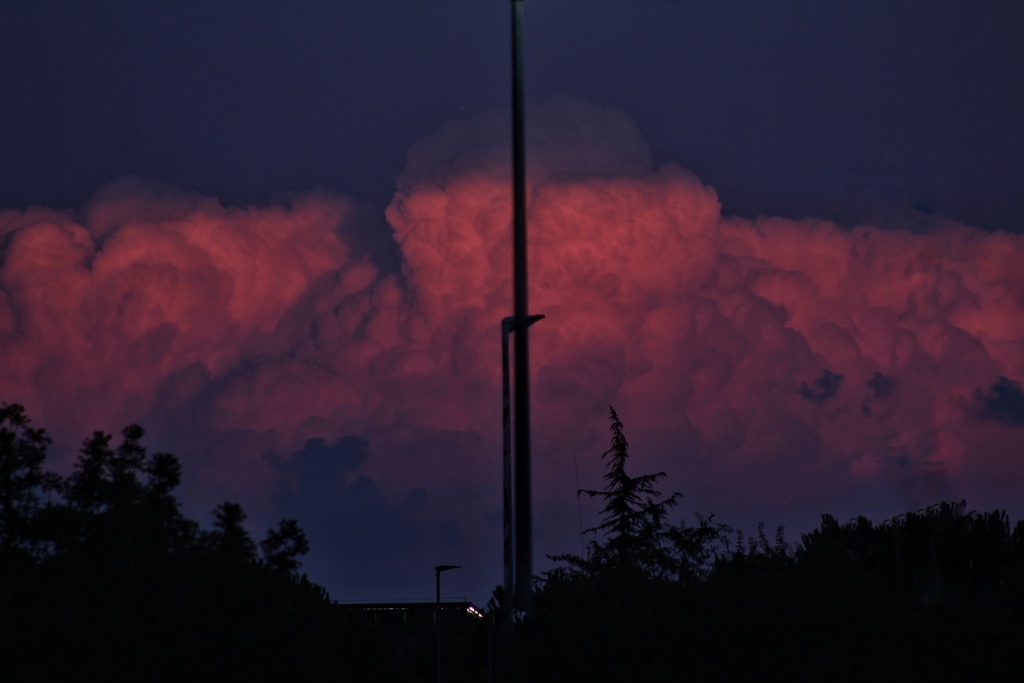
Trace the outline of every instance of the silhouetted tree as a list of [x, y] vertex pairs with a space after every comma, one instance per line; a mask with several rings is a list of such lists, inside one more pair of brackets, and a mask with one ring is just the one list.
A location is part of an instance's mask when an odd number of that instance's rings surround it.
[[213, 531], [206, 534], [207, 541], [214, 556], [222, 562], [234, 565], [241, 565], [256, 562], [256, 545], [248, 531], [244, 528], [243, 523], [247, 516], [240, 504], [229, 502], [223, 502], [215, 508], [214, 513]]
[[507, 680], [539, 679], [566, 681], [634, 680], [640, 671], [646, 681], [678, 677], [681, 664], [689, 655], [688, 634], [680, 617], [711, 570], [728, 529], [699, 514], [697, 527], [670, 523], [668, 516], [682, 494], [674, 493], [665, 498], [657, 489], [657, 482], [667, 475], [663, 472], [633, 476], [627, 470], [630, 454], [622, 423], [614, 408], [610, 408], [611, 447], [601, 456], [606, 464], [603, 489], [578, 492], [603, 500], [600, 524], [587, 531], [595, 535], [588, 544], [586, 558], [570, 554], [551, 557], [565, 564], [546, 573], [539, 585], [536, 615], [520, 626], [520, 650], [511, 656]]
[[587, 545], [587, 558], [569, 554], [552, 557], [566, 563], [569, 567], [554, 571], [551, 578], [576, 573], [586, 576], [608, 578], [617, 577], [629, 581], [662, 580], [688, 581], [706, 577], [717, 555], [717, 550], [728, 531], [726, 526], [714, 523], [713, 516], [699, 517], [697, 526], [688, 526], [683, 522], [673, 525], [666, 520], [670, 509], [676, 505], [681, 494], [677, 492], [665, 498], [656, 488], [656, 483], [667, 475], [663, 472], [632, 476], [626, 470], [630, 454], [622, 423], [614, 409], [610, 407], [611, 445], [601, 458], [606, 461], [605, 486], [602, 490], [583, 489], [578, 493], [603, 499], [601, 524], [585, 531], [596, 535]]
[[166, 453], [149, 454], [141, 442], [145, 431], [136, 424], [122, 430], [122, 442], [114, 449], [111, 434], [96, 432], [83, 445], [78, 459], [62, 488], [66, 509], [60, 525], [63, 530], [56, 541], [64, 550], [82, 553], [104, 566], [123, 568], [133, 566], [141, 561], [152, 562], [171, 555], [193, 553], [198, 525], [184, 517], [173, 494], [181, 479], [181, 467], [176, 457]]
[[181, 462], [169, 453], [149, 453], [142, 443], [143, 429], [135, 424], [125, 428], [116, 447], [111, 435], [98, 431], [85, 441], [66, 479], [42, 470], [50, 441], [43, 430], [32, 428], [20, 405], [0, 407], [0, 680], [192, 680], [399, 680], [386, 642], [373, 641], [373, 630], [348, 621], [344, 612], [336, 611], [325, 590], [297, 574], [299, 559], [310, 547], [296, 520], [284, 520], [257, 546], [244, 525], [246, 514], [238, 503], [224, 502], [214, 510], [212, 528], [204, 531], [183, 515], [174, 493], [182, 480]]
[[23, 407], [17, 404], [5, 405], [0, 408], [0, 571], [12, 565], [31, 561], [37, 555], [40, 540], [37, 525], [37, 515], [41, 506], [43, 492], [48, 480], [42, 468], [50, 441], [44, 430], [31, 427], [29, 419], [25, 416]]
[[618, 571], [636, 569], [647, 575], [661, 575], [671, 570], [672, 562], [666, 543], [666, 516], [669, 509], [677, 504], [678, 492], [664, 499], [655, 488], [656, 482], [667, 475], [663, 472], [632, 477], [625, 471], [629, 456], [628, 443], [623, 432], [623, 425], [614, 409], [610, 408], [611, 447], [601, 457], [607, 460], [608, 467], [604, 477], [606, 483], [603, 490], [583, 489], [583, 494], [604, 499], [601, 524], [587, 531], [604, 534], [605, 543], [591, 542], [590, 547], [590, 561], [600, 568]]
[[287, 574], [295, 574], [301, 564], [298, 558], [309, 552], [309, 544], [304, 532], [299, 527], [297, 521], [293, 519], [285, 519], [280, 522], [277, 529], [269, 529], [264, 540], [260, 542], [260, 548], [264, 561], [268, 567], [275, 571]]

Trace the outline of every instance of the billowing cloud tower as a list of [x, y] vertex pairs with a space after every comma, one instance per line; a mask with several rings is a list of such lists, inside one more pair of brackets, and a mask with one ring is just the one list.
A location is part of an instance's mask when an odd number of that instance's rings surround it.
[[[316, 191], [267, 206], [231, 207], [149, 181], [127, 178], [102, 189], [79, 216], [39, 208], [0, 212], [0, 398], [20, 403], [71, 452], [89, 430], [141, 421], [160, 444], [182, 456], [197, 501], [240, 496], [270, 515], [282, 509], [307, 518], [315, 548], [346, 538], [347, 550], [324, 550], [309, 561], [336, 593], [378, 590], [413, 576], [404, 557], [477, 557], [473, 581], [485, 590], [498, 581], [500, 561], [499, 322], [511, 312], [511, 209], [506, 120], [487, 116], [450, 124], [414, 146], [386, 215], [402, 258], [401, 272], [385, 272], [357, 248], [360, 233], [373, 228], [346, 198]], [[655, 165], [640, 133], [626, 115], [568, 98], [555, 98], [528, 112], [531, 309], [548, 317], [533, 332], [537, 555], [578, 548], [573, 453], [578, 455], [583, 486], [598, 485], [609, 403], [624, 419], [638, 471], [665, 470], [690, 506], [734, 522], [803, 520], [827, 509], [889, 514], [952, 497], [1013, 511], [1024, 476], [1019, 460], [1024, 439], [1024, 238], [948, 222], [922, 234], [776, 217], [723, 218], [716, 193], [676, 164]], [[400, 541], [383, 548], [373, 544], [382, 533]]]

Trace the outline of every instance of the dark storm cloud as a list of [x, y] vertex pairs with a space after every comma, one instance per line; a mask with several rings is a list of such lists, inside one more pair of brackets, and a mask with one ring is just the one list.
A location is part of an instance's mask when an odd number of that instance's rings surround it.
[[865, 382], [864, 386], [867, 392], [861, 404], [861, 410], [862, 414], [867, 416], [872, 414], [872, 405], [887, 400], [892, 395], [893, 389], [893, 384], [892, 380], [881, 372], [875, 371], [869, 379]]
[[408, 568], [396, 560], [395, 548], [411, 549], [419, 544], [420, 531], [409, 515], [423, 504], [421, 491], [408, 493], [409, 505], [403, 506], [389, 503], [377, 484], [362, 472], [362, 466], [369, 457], [369, 443], [362, 437], [339, 438], [330, 446], [323, 437], [309, 439], [303, 449], [285, 458], [268, 456], [282, 478], [274, 499], [281, 515], [301, 520], [311, 544], [317, 551], [304, 564], [303, 570], [317, 581], [328, 581], [344, 588], [335, 591], [334, 599], [346, 599], [355, 595], [386, 594], [390, 587], [410, 584]]
[[1020, 382], [1001, 376], [984, 393], [980, 388], [976, 389], [972, 397], [970, 412], [980, 420], [989, 420], [1012, 426], [1024, 426], [1024, 394]]
[[838, 393], [840, 389], [844, 378], [843, 375], [835, 373], [829, 370], [825, 370], [821, 376], [816, 379], [811, 386], [802, 381], [798, 391], [801, 397], [810, 402], [818, 404], [822, 404], [827, 400], [835, 397]]
[[869, 390], [869, 394], [871, 398], [882, 400], [889, 398], [892, 393], [893, 388], [891, 379], [882, 373], [877, 371], [865, 382], [865, 387]]
[[369, 444], [365, 438], [351, 436], [338, 439], [330, 446], [324, 438], [318, 437], [308, 439], [302, 450], [292, 453], [288, 459], [275, 459], [275, 464], [283, 474], [296, 476], [297, 487], [309, 490], [315, 486], [330, 488], [343, 485], [346, 479], [358, 470], [368, 457]]

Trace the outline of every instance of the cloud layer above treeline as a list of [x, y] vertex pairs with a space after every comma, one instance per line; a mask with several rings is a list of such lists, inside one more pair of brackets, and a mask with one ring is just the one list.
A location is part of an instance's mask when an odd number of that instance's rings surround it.
[[[383, 591], [416, 573], [394, 565], [401, 554], [458, 563], [500, 561], [500, 320], [511, 312], [511, 210], [506, 121], [496, 114], [452, 123], [413, 146], [387, 215], [401, 257], [401, 273], [380, 265], [361, 246], [380, 225], [345, 196], [323, 191], [294, 195], [272, 204], [235, 207], [149, 180], [127, 177], [102, 188], [78, 214], [40, 208], [0, 211], [0, 400], [24, 404], [36, 423], [52, 431], [67, 463], [88, 433], [140, 421], [157, 444], [181, 456], [196, 498], [240, 498], [309, 517], [316, 568], [317, 536], [346, 539], [348, 552], [322, 550], [320, 572], [334, 576], [332, 591]], [[531, 329], [537, 522], [541, 553], [578, 549], [573, 451], [586, 487], [599, 486], [609, 404], [616, 406], [634, 446], [637, 471], [667, 470], [670, 486], [694, 500], [782, 510], [847, 498], [901, 509], [964, 496], [992, 508], [1019, 505], [1024, 437], [1024, 236], [981, 231], [949, 220], [902, 232], [779, 217], [750, 220], [722, 216], [717, 193], [676, 163], [655, 166], [641, 133], [624, 114], [567, 98], [555, 98], [528, 113], [531, 311], [547, 317]], [[476, 581], [498, 583], [498, 565], [485, 565]]]

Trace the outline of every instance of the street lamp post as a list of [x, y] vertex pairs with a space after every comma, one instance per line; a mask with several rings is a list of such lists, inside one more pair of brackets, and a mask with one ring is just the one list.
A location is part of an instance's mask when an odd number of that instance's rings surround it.
[[503, 624], [510, 624], [513, 607], [514, 583], [513, 496], [513, 479], [511, 445], [511, 417], [509, 363], [509, 337], [515, 322], [515, 317], [507, 317], [502, 320], [502, 347], [503, 435], [503, 558], [503, 577], [504, 593], [501, 607]]
[[437, 654], [436, 672], [438, 683], [441, 681], [441, 654], [442, 650], [441, 641], [441, 573], [449, 570], [462, 568], [456, 565], [435, 565], [436, 584], [435, 623], [436, 634]]

